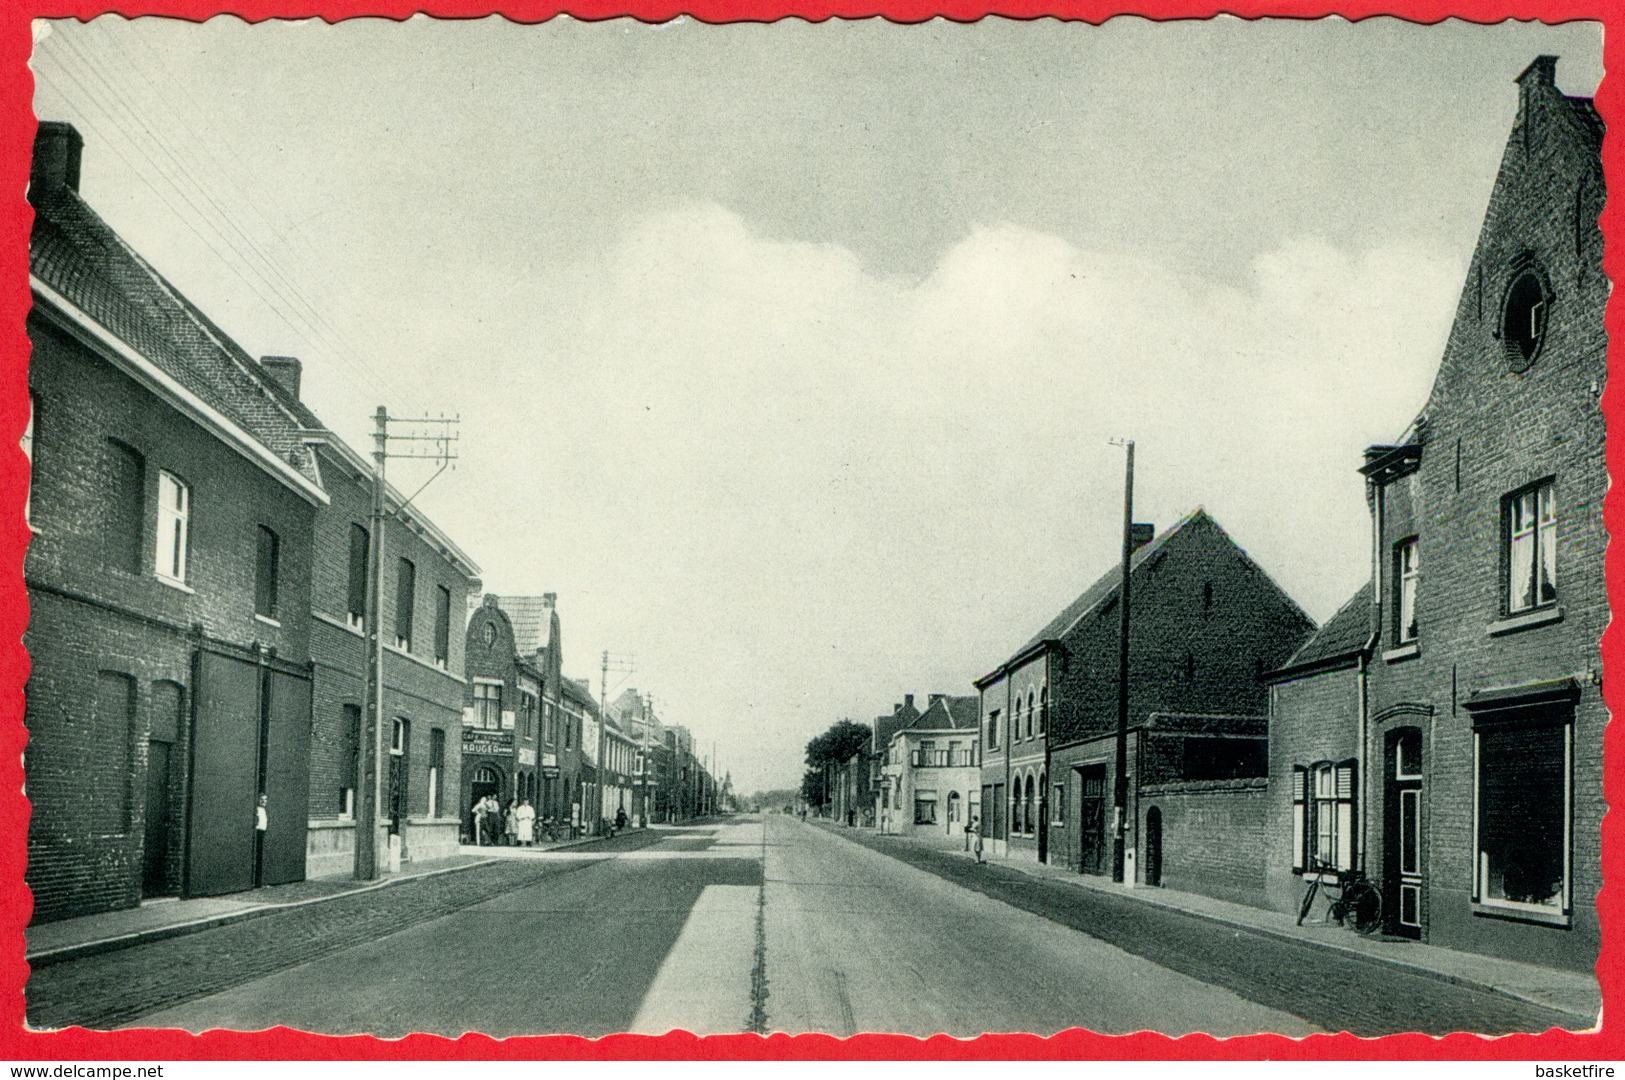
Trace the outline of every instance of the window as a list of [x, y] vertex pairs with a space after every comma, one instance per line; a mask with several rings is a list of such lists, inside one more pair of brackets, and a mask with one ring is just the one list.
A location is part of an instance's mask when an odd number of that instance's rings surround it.
[[987, 744], [989, 748], [997, 748], [999, 741], [999, 711], [995, 710], [989, 714], [987, 726]]
[[1047, 715], [1049, 707], [1049, 690], [1046, 682], [1041, 689], [1039, 699], [1038, 723], [1037, 730], [1039, 735], [1044, 735], [1047, 727]]
[[415, 592], [415, 565], [408, 559], [402, 558], [398, 560], [397, 581], [397, 590], [395, 614], [395, 642], [397, 648], [409, 652], [411, 648]]
[[345, 703], [342, 707], [341, 730], [340, 774], [338, 796], [338, 811], [341, 818], [352, 818], [354, 814], [354, 800], [360, 765], [359, 756], [361, 713], [359, 706]]
[[1397, 543], [1394, 550], [1394, 588], [1395, 634], [1397, 642], [1404, 643], [1414, 641], [1418, 637], [1417, 598], [1419, 544], [1416, 536]]
[[368, 588], [367, 583], [370, 538], [366, 529], [360, 525], [352, 523], [350, 534], [347, 587], [348, 594], [347, 609], [347, 622], [352, 628], [360, 629], [364, 627]]
[[431, 728], [428, 779], [428, 812], [430, 817], [437, 818], [442, 817], [441, 794], [441, 779], [445, 766], [445, 731], [439, 728]]
[[409, 722], [404, 718], [396, 717], [393, 722], [390, 749], [390, 753], [397, 756], [405, 754], [407, 747], [407, 735]]
[[1514, 276], [1509, 286], [1503, 306], [1501, 335], [1508, 365], [1513, 372], [1523, 372], [1532, 366], [1540, 351], [1547, 328], [1549, 300], [1543, 276], [1535, 266], [1526, 266]]
[[486, 730], [497, 730], [501, 729], [502, 693], [503, 688], [501, 682], [475, 682], [473, 688], [474, 702], [473, 727]]
[[947, 823], [952, 824], [960, 822], [962, 818], [961, 812], [962, 802], [960, 794], [956, 791], [950, 791], [947, 802]]
[[107, 564], [132, 574], [140, 574], [142, 566], [142, 541], [145, 512], [144, 458], [137, 450], [115, 440], [108, 440], [108, 470], [110, 485], [106, 505], [108, 515], [104, 539]]
[[1507, 612], [1513, 614], [1555, 603], [1557, 597], [1555, 567], [1556, 547], [1555, 492], [1553, 481], [1548, 480], [1508, 497], [1505, 503], [1504, 520], [1508, 590], [1507, 595]]
[[1031, 738], [1034, 733], [1034, 697], [1032, 691], [1028, 692], [1026, 703], [1025, 734], [1027, 738]]
[[168, 471], [159, 471], [159, 496], [155, 572], [160, 579], [178, 584], [187, 583], [189, 527], [191, 507], [190, 487]]
[[1026, 779], [1025, 786], [1023, 821], [1023, 832], [1028, 835], [1035, 833], [1036, 805], [1034, 779], [1030, 774]]
[[1565, 722], [1530, 722], [1485, 724], [1476, 730], [1476, 899], [1487, 905], [1561, 916], [1569, 911], [1569, 846], [1571, 725]]
[[1351, 759], [1339, 763], [1323, 762], [1310, 766], [1293, 766], [1293, 811], [1294, 873], [1355, 869], [1354, 832], [1355, 762]]
[[434, 642], [434, 657], [436, 665], [443, 669], [447, 668], [449, 657], [451, 596], [449, 588], [437, 585]]
[[914, 824], [919, 825], [935, 825], [937, 821], [937, 797], [935, 791], [917, 791], [914, 800], [915, 811]]
[[278, 611], [279, 541], [276, 532], [261, 524], [257, 528], [255, 613], [267, 619], [275, 619]]
[[1050, 810], [1051, 810], [1051, 826], [1064, 826], [1065, 818], [1065, 783], [1058, 782], [1053, 785]]
[[533, 738], [535, 734], [536, 706], [535, 696], [522, 689], [519, 692], [519, 733], [522, 738], [527, 739]]

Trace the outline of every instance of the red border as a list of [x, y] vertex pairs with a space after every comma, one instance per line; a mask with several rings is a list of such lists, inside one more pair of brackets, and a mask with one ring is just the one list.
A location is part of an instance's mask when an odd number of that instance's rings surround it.
[[[1505, 1037], [1400, 1035], [1368, 1040], [1336, 1034], [1297, 1040], [1271, 1035], [1220, 1040], [1197, 1034], [1178, 1039], [1152, 1034], [1110, 1037], [1075, 1030], [1046, 1039], [1028, 1035], [990, 1035], [974, 1040], [867, 1035], [842, 1040], [827, 1036], [612, 1036], [596, 1041], [570, 1036], [514, 1038], [414, 1036], [398, 1041], [318, 1036], [287, 1029], [196, 1036], [170, 1031], [32, 1033], [24, 1030], [24, 929], [32, 906], [23, 878], [29, 806], [22, 794], [23, 690], [29, 662], [20, 640], [29, 610], [20, 568], [29, 533], [14, 510], [0, 521], [0, 735], [0, 1057], [16, 1060], [359, 1059], [1107, 1059], [1533, 1059], [1579, 1061], [1625, 1058], [1618, 1021], [1586, 1036], [1559, 1032]], [[27, 242], [32, 215], [24, 199], [33, 134], [30, 17], [89, 18], [110, 12], [201, 19], [227, 10], [250, 22], [276, 18], [434, 15], [461, 19], [500, 14], [519, 22], [539, 22], [562, 12], [586, 20], [628, 15], [661, 22], [682, 14], [709, 22], [880, 16], [905, 23], [941, 16], [965, 22], [988, 14], [1027, 19], [1047, 15], [1095, 23], [1124, 12], [1160, 19], [1209, 17], [1223, 13], [1246, 17], [1399, 16], [1416, 21], [1593, 20], [1605, 23], [1604, 70], [1625, 69], [1625, 6], [1598, 0], [1348, 0], [1338, 3], [1256, 0], [1226, 4], [1202, 0], [632, 0], [303, 0], [127, 0], [115, 8], [97, 0], [46, 0], [30, 8], [13, 0], [0, 9], [0, 189], [9, 193], [0, 208], [0, 433], [0, 505], [19, 507], [24, 493], [24, 460], [17, 446], [26, 421]], [[1602, 152], [1608, 188], [1625, 191], [1625, 84], [1606, 77], [1594, 99], [1610, 131]], [[1598, 899], [1605, 943], [1598, 969], [1605, 1003], [1619, 1002], [1625, 963], [1618, 938], [1621, 890], [1607, 884]], [[1623, 701], [1614, 675], [1625, 656], [1625, 630], [1612, 623], [1603, 636], [1604, 698], [1616, 716]], [[1625, 208], [1611, 198], [1603, 214], [1606, 273], [1621, 282]], [[1625, 730], [1616, 722], [1606, 730], [1604, 793], [1610, 803], [1625, 792], [1617, 765], [1625, 751]], [[1603, 821], [1604, 881], [1615, 882], [1625, 861], [1617, 814]], [[1611, 544], [1605, 561], [1610, 597], [1625, 596], [1625, 557]], [[1605, 313], [1611, 342], [1625, 341], [1625, 297], [1616, 289]], [[1606, 452], [1611, 477], [1625, 476], [1625, 444], [1611, 423]], [[1615, 485], [1604, 500], [1609, 533], [1620, 530], [1625, 494]], [[1623, 414], [1625, 386], [1611, 380], [1601, 400], [1608, 420]], [[1610, 372], [1621, 351], [1610, 347]]]

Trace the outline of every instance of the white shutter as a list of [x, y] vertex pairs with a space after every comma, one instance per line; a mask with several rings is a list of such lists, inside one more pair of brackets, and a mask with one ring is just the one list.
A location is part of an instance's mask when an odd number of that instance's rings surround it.
[[1306, 792], [1307, 774], [1304, 766], [1292, 766], [1292, 867], [1294, 873], [1302, 873], [1305, 865], [1306, 837]]
[[1336, 791], [1338, 823], [1337, 830], [1337, 850], [1336, 855], [1338, 869], [1351, 872], [1356, 865], [1355, 820], [1356, 764], [1351, 760], [1336, 765]]

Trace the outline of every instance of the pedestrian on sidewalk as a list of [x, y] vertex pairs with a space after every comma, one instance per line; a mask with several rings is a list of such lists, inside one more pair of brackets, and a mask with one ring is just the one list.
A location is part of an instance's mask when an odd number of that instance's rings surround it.
[[624, 808], [618, 808], [615, 820], [615, 827], [617, 831], [623, 831], [628, 827], [629, 819]]
[[268, 825], [267, 796], [261, 792], [257, 797], [254, 848], [253, 884], [257, 887], [264, 885], [263, 865], [265, 841]]
[[518, 807], [518, 799], [511, 799], [503, 816], [503, 829], [504, 835], [503, 842], [505, 846], [517, 846], [518, 840], [518, 829], [517, 825]]
[[484, 841], [483, 830], [484, 804], [483, 796], [474, 801], [469, 810], [470, 824], [470, 842], [476, 846], [483, 846]]
[[515, 813], [515, 826], [517, 839], [522, 846], [528, 847], [534, 845], [535, 835], [535, 811], [527, 799], [520, 803]]
[[487, 794], [481, 802], [481, 829], [483, 841], [486, 845], [497, 846], [500, 829], [500, 806], [492, 795]]
[[979, 818], [973, 817], [967, 827], [967, 832], [972, 834], [972, 844], [977, 864], [986, 864], [983, 845], [983, 836], [980, 827]]

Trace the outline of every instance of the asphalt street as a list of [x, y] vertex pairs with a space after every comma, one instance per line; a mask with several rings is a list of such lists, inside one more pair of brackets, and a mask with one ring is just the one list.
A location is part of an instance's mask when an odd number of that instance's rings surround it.
[[504, 851], [496, 864], [41, 969], [28, 984], [29, 1019], [37, 1025], [258, 1029], [278, 1025], [331, 1034], [578, 1034], [761, 1031], [972, 1035], [989, 1031], [1205, 1032], [1221, 1036], [1267, 1031], [1293, 1035], [1346, 1028], [1364, 1035], [1399, 1030], [1542, 1030], [1551, 1020], [1542, 1011], [1510, 999], [1373, 964], [1328, 958], [1321, 949], [1242, 932], [1175, 912], [881, 838], [827, 830], [781, 815], [627, 834], [615, 840], [547, 853]]

